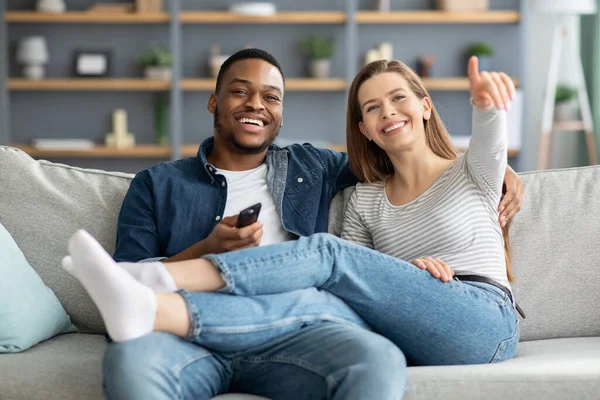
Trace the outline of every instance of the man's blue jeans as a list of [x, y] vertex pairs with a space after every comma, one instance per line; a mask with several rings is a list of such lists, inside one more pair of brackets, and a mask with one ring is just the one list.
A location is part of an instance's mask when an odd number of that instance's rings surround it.
[[[292, 241], [217, 255], [206, 255], [219, 269], [228, 286], [223, 291], [237, 295], [240, 311], [230, 313], [236, 303], [229, 303], [225, 310], [207, 310], [201, 293], [180, 292], [187, 302], [192, 324], [190, 339], [201, 345], [223, 351], [234, 345], [227, 331], [239, 326], [238, 316], [245, 308], [250, 298], [243, 297], [287, 292], [312, 287], [331, 293], [346, 303], [378, 333], [389, 339], [402, 350], [409, 364], [418, 365], [472, 364], [496, 362], [514, 357], [519, 337], [519, 330], [513, 306], [503, 291], [489, 284], [453, 281], [444, 283], [412, 264], [327, 234], [317, 234]], [[287, 309], [277, 305], [277, 297], [268, 297], [273, 304], [261, 308], [267, 312], [263, 316], [259, 311], [250, 317], [255, 323], [268, 322], [276, 328], [278, 324], [302, 316], [303, 309]], [[248, 341], [260, 340], [262, 335], [270, 339], [268, 331], [242, 333]], [[213, 313], [219, 313], [219, 330], [226, 335], [214, 335], [218, 332], [212, 324], [214, 320]]]
[[108, 400], [194, 399], [203, 400], [229, 391], [260, 395], [273, 399], [314, 399], [361, 400], [374, 398], [381, 399], [401, 399], [406, 389], [406, 375], [405, 360], [398, 348], [385, 338], [362, 328], [347, 324], [324, 322], [306, 326], [298, 325], [294, 331], [262, 345], [245, 351], [226, 354], [211, 352], [201, 346], [167, 333], [154, 333], [129, 342], [111, 344], [105, 354], [103, 365], [104, 387]]

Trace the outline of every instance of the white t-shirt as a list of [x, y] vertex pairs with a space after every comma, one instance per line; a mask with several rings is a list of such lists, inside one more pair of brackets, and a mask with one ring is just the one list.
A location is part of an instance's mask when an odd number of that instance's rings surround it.
[[263, 164], [255, 169], [243, 171], [232, 171], [217, 169], [217, 172], [225, 177], [227, 182], [227, 199], [225, 209], [223, 216], [226, 217], [236, 215], [241, 211], [246, 208], [260, 202], [262, 205], [258, 220], [264, 224], [263, 229], [263, 236], [260, 245], [261, 246], [292, 240], [294, 236], [282, 227], [280, 215], [278, 213], [266, 180], [267, 172], [267, 165]]

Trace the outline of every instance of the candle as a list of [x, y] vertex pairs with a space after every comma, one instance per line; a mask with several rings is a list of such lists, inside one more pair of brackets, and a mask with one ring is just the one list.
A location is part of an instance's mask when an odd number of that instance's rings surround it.
[[125, 110], [121, 109], [116, 109], [113, 114], [113, 132], [115, 136], [120, 138], [124, 137], [127, 133], [127, 115]]

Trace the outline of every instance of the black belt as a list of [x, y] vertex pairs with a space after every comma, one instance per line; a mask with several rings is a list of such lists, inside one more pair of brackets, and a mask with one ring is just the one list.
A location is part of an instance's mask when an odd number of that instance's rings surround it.
[[520, 306], [514, 301], [511, 293], [509, 289], [489, 278], [483, 276], [475, 275], [455, 275], [454, 278], [460, 281], [466, 281], [479, 282], [489, 284], [498, 288], [506, 293], [512, 303], [514, 303], [516, 309], [520, 315], [524, 318], [526, 318], [524, 313]]

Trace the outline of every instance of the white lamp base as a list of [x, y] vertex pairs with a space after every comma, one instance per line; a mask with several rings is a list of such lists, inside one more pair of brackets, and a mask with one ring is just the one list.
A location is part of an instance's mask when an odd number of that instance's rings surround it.
[[35, 65], [31, 64], [33, 65], [28, 65], [23, 68], [23, 74], [26, 78], [31, 79], [37, 79], [35, 80], [43, 79], [45, 76], [45, 69], [43, 65]]

